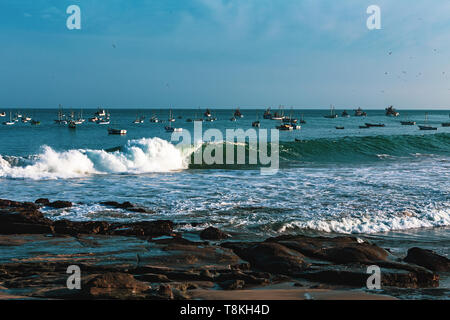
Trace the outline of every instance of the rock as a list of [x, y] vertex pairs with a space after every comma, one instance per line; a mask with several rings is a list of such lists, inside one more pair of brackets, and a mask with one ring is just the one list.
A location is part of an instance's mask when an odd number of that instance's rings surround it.
[[219, 285], [220, 287], [225, 290], [236, 290], [244, 288], [245, 284], [245, 281], [241, 280], [229, 280], [219, 283]]
[[169, 285], [161, 285], [159, 286], [158, 295], [161, 297], [165, 299], [170, 300], [174, 299], [174, 297], [171, 286]]
[[358, 238], [350, 237], [318, 237], [296, 236], [279, 236], [281, 237], [267, 239], [266, 242], [275, 242], [281, 244], [306, 256], [317, 259], [335, 262], [336, 263], [351, 263], [355, 262], [362, 263], [373, 263], [377, 261], [385, 261], [389, 253], [385, 250], [375, 245], [365, 242], [361, 242]]
[[213, 227], [208, 227], [208, 228], [203, 230], [200, 234], [200, 238], [206, 240], [221, 240], [229, 238], [229, 235], [223, 232], [217, 228]]
[[441, 256], [430, 250], [418, 248], [417, 246], [413, 248], [409, 249], [407, 255], [404, 260], [406, 262], [415, 264], [436, 272], [450, 272], [450, 260], [443, 256]]
[[82, 286], [82, 290], [90, 295], [99, 297], [106, 296], [110, 296], [119, 297], [123, 295], [138, 294], [150, 289], [150, 286], [142, 282], [137, 280], [131, 275], [126, 273], [114, 272], [107, 272], [107, 273], [95, 276]]
[[[355, 287], [362, 288], [367, 286], [367, 280], [370, 275], [366, 273], [366, 266], [357, 266], [348, 266], [340, 268], [335, 266], [327, 268], [322, 268], [315, 271], [309, 271], [297, 276], [311, 281], [335, 285], [342, 285], [350, 287]], [[431, 288], [439, 286], [439, 277], [431, 272], [423, 270], [416, 270], [417, 272], [401, 269], [395, 269], [381, 268], [381, 286], [384, 287], [411, 288]]]
[[108, 206], [116, 208], [125, 209], [133, 208], [136, 206], [128, 201], [121, 203], [114, 201], [105, 201], [107, 202], [102, 202], [99, 204], [106, 206]]
[[49, 199], [45, 198], [40, 198], [36, 200], [35, 203], [40, 205], [47, 206], [51, 203], [50, 202]]
[[281, 244], [265, 242], [251, 245], [252, 244], [226, 243], [223, 246], [230, 248], [240, 257], [250, 263], [252, 267], [264, 271], [289, 275], [301, 272], [310, 265], [304, 261], [304, 256], [300, 253], [287, 248]]
[[58, 200], [60, 201], [56, 201], [48, 203], [46, 206], [59, 209], [62, 208], [68, 208], [73, 206], [72, 202], [68, 201], [62, 201]]

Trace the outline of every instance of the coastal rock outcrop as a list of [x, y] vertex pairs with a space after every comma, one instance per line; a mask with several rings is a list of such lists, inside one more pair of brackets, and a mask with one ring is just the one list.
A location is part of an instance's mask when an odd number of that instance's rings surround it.
[[96, 297], [117, 297], [134, 295], [142, 293], [145, 291], [150, 289], [149, 285], [143, 282], [137, 280], [130, 274], [118, 272], [109, 272], [104, 274], [98, 275], [93, 277], [82, 286], [82, 290], [89, 295]]
[[229, 235], [223, 232], [217, 228], [213, 227], [209, 227], [205, 229], [200, 233], [200, 238], [206, 240], [221, 240], [229, 238]]
[[433, 271], [440, 272], [450, 272], [450, 261], [448, 258], [439, 255], [431, 250], [423, 249], [416, 247], [412, 247], [414, 248], [409, 249], [407, 255], [404, 259], [405, 262], [412, 263], [423, 267]]

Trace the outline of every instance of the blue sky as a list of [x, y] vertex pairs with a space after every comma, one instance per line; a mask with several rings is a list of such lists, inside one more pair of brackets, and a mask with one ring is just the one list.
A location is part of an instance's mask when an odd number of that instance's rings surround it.
[[[367, 108], [383, 108], [391, 104], [401, 108], [450, 108], [450, 2], [446, 0], [370, 0], [294, 0], [31, 0], [1, 0], [0, 5], [0, 107], [56, 107], [60, 103], [67, 106], [88, 108], [100, 105], [108, 107], [234, 107], [239, 106], [256, 107], [285, 105], [307, 108], [327, 108], [330, 104], [344, 108], [361, 106]], [[381, 7], [382, 30], [369, 31], [366, 26], [366, 7], [374, 3]], [[80, 5], [82, 15], [82, 30], [66, 29], [66, 8], [72, 4]]]

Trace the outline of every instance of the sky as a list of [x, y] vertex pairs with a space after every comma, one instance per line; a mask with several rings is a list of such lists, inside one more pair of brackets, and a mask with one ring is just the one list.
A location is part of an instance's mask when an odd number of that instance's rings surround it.
[[[90, 108], [101, 106], [109, 108], [181, 107], [274, 107], [281, 105], [302, 108], [328, 108], [331, 104], [339, 108], [384, 108], [389, 105], [402, 109], [450, 109], [450, 0], [342, 0], [82, 0], [1, 0], [0, 5], [0, 107], [17, 107], [56, 108], [59, 104], [76, 108]], [[368, 6], [374, 4], [381, 8], [381, 30], [369, 30], [366, 25]], [[81, 10], [81, 30], [68, 30], [66, 8], [77, 4]]]

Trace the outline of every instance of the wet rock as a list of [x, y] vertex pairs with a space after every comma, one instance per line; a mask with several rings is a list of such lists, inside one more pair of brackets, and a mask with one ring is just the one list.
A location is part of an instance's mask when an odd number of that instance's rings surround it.
[[271, 238], [265, 241], [268, 242], [275, 242], [281, 244], [306, 256], [317, 259], [335, 262], [336, 263], [351, 263], [355, 262], [362, 263], [371, 263], [385, 260], [389, 254], [386, 250], [375, 245], [366, 242], [362, 242], [356, 238], [352, 237], [318, 237], [296, 236], [281, 236], [276, 238]]
[[221, 240], [229, 238], [229, 235], [223, 232], [217, 228], [213, 227], [208, 227], [208, 228], [203, 230], [200, 234], [200, 238], [206, 240]]
[[45, 198], [40, 198], [36, 200], [35, 203], [40, 205], [47, 206], [51, 203], [50, 202], [49, 199]]
[[263, 243], [252, 244], [234, 243], [225, 243], [223, 246], [230, 248], [240, 257], [250, 263], [252, 267], [264, 271], [285, 274], [292, 274], [300, 272], [307, 268], [310, 265], [304, 261], [304, 256], [300, 253], [290, 249], [280, 244], [267, 242]]
[[158, 294], [161, 298], [165, 299], [170, 300], [174, 299], [174, 297], [171, 286], [169, 285], [160, 285], [158, 292]]
[[238, 290], [244, 288], [245, 284], [245, 281], [241, 280], [229, 280], [219, 283], [219, 285], [220, 287], [225, 290]]
[[416, 247], [409, 249], [407, 255], [404, 260], [406, 262], [415, 264], [436, 272], [450, 272], [450, 260], [443, 256], [437, 254], [431, 250], [423, 249]]
[[63, 201], [59, 200], [57, 201], [51, 202], [46, 205], [46, 206], [58, 209], [64, 208], [68, 208], [73, 206], [72, 202], [68, 201]]
[[90, 295], [99, 297], [108, 296], [119, 297], [123, 295], [129, 295], [138, 294], [150, 289], [150, 286], [142, 282], [137, 280], [131, 275], [126, 273], [114, 272], [110, 272], [95, 276], [82, 286], [82, 290]]
[[[344, 268], [338, 268], [334, 267], [318, 269], [317, 271], [311, 271], [297, 275], [298, 277], [321, 283], [336, 285], [342, 285], [350, 287], [357, 287], [362, 288], [367, 286], [367, 280], [371, 274], [366, 274], [366, 266], [349, 266]], [[420, 270], [416, 272], [412, 272], [408, 270], [400, 269], [395, 269], [381, 268], [381, 286], [384, 287], [411, 288], [431, 288], [439, 286], [439, 277], [431, 272]]]

